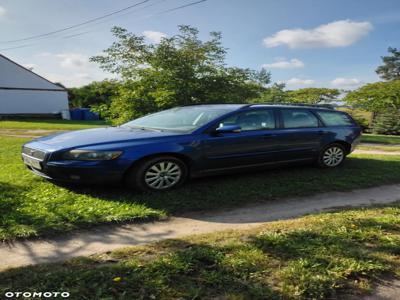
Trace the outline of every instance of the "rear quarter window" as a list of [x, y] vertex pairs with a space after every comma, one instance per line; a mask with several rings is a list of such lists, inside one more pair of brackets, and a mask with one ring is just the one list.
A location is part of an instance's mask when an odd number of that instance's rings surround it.
[[284, 128], [312, 128], [317, 127], [319, 126], [317, 117], [309, 111], [308, 110], [300, 109], [282, 109], [281, 112]]
[[354, 125], [354, 123], [350, 117], [344, 113], [331, 111], [319, 111], [315, 112], [317, 113], [323, 122], [326, 126], [349, 126]]

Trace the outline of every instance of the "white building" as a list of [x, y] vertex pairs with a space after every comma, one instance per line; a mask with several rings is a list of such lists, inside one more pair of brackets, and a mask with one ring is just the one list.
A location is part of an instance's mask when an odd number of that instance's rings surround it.
[[20, 115], [29, 116], [42, 116], [59, 114], [68, 110], [68, 94], [66, 90], [4, 56], [0, 54], [0, 116]]

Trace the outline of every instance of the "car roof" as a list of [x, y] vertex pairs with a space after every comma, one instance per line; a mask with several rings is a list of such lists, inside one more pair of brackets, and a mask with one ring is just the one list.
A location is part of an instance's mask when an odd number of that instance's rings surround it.
[[328, 105], [308, 104], [294, 104], [296, 103], [290, 104], [259, 104], [255, 103], [257, 104], [250, 104], [243, 106], [246, 107], [268, 107], [287, 108], [309, 108], [316, 109], [329, 110], [333, 110], [333, 106]]
[[290, 103], [286, 104], [260, 103], [255, 103], [251, 104], [203, 104], [184, 106], [186, 107], [190, 107], [223, 108], [229, 108], [233, 110], [238, 110], [244, 108], [270, 107], [281, 108], [308, 108], [326, 110], [333, 110], [333, 106], [327, 105], [321, 105], [303, 104], [299, 103], [299, 104]]
[[205, 108], [230, 108], [234, 110], [234, 109], [238, 109], [243, 107], [247, 105], [245, 104], [198, 104], [196, 105], [192, 105], [182, 106], [185, 107], [191, 107], [196, 108], [194, 107]]

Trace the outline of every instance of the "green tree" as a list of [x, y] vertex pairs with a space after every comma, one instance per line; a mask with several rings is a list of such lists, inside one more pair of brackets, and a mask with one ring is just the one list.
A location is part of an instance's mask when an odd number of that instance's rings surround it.
[[351, 105], [355, 107], [362, 108], [375, 113], [380, 112], [385, 112], [389, 110], [400, 110], [400, 80], [394, 80], [392, 81], [371, 83], [363, 86], [356, 90], [349, 92], [346, 96], [344, 100]]
[[72, 88], [68, 89], [70, 106], [74, 108], [81, 107], [96, 107], [100, 105], [104, 105], [109, 106], [111, 102], [111, 98], [116, 95], [117, 90], [120, 85], [119, 81], [113, 80], [105, 80], [97, 82], [93, 82], [87, 85], [77, 88]]
[[390, 55], [381, 57], [383, 64], [376, 69], [376, 72], [382, 79], [387, 80], [396, 80], [400, 79], [400, 51], [399, 51], [395, 48], [388, 47], [388, 51]]
[[168, 38], [164, 38], [157, 44], [146, 44], [144, 36], [137, 36], [120, 27], [115, 27], [111, 30], [117, 40], [101, 55], [92, 57], [91, 60], [98, 63], [102, 69], [117, 74], [123, 79], [124, 83], [118, 90], [118, 96], [113, 99], [110, 109], [111, 116], [119, 123], [155, 111], [181, 105], [224, 102], [234, 103], [245, 102], [249, 99], [258, 97], [270, 81], [270, 74], [264, 70], [259, 71], [225, 66], [226, 49], [221, 46], [221, 33], [211, 31], [209, 40], [201, 41], [198, 37], [198, 30], [189, 26], [179, 26], [179, 34]]
[[265, 91], [261, 93], [259, 97], [255, 99], [251, 99], [253, 100], [250, 102], [261, 103], [283, 103], [288, 101], [288, 97], [287, 93], [284, 89], [286, 84], [282, 83], [274, 83], [273, 85], [265, 89]]
[[322, 88], [302, 88], [304, 89], [292, 90], [287, 92], [287, 99], [289, 102], [300, 103], [313, 104], [328, 103], [337, 100], [337, 98], [340, 94], [340, 91], [338, 89]]

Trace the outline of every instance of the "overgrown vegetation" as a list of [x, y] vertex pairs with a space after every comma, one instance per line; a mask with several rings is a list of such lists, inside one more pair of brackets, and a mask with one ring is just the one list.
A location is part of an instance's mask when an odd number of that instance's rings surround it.
[[400, 209], [398, 205], [384, 207], [358, 209], [313, 215], [289, 221], [273, 222], [253, 230], [221, 232], [209, 235], [195, 236], [179, 240], [169, 240], [145, 246], [128, 248], [88, 258], [78, 258], [62, 263], [20, 268], [6, 271], [0, 274], [0, 290], [3, 294], [7, 291], [36, 291], [61, 290], [70, 292], [70, 299], [211, 299], [344, 299], [352, 294], [359, 298], [362, 293], [368, 292], [380, 276], [400, 276]]
[[0, 163], [2, 167], [0, 173], [0, 239], [7, 239], [47, 234], [57, 232], [63, 232], [77, 228], [105, 222], [145, 220], [192, 211], [219, 209], [223, 207], [234, 207], [258, 201], [270, 201], [285, 197], [303, 195], [336, 190], [346, 190], [400, 182], [400, 156], [382, 156], [352, 155], [342, 167], [332, 170], [319, 169], [311, 166], [283, 168], [228, 176], [213, 177], [195, 180], [188, 183], [180, 189], [168, 192], [148, 194], [139, 194], [120, 187], [64, 187], [55, 185], [32, 174], [26, 169], [21, 161], [20, 154], [21, 144], [28, 139], [0, 137], [1, 141]]

